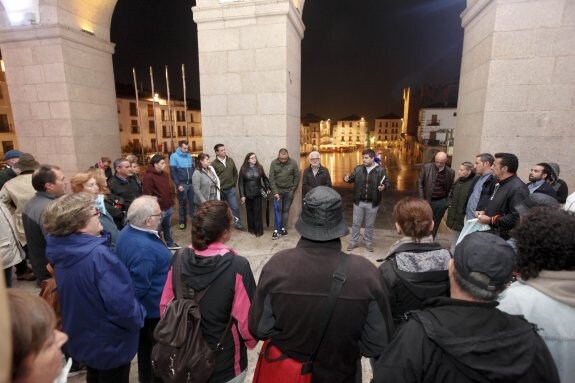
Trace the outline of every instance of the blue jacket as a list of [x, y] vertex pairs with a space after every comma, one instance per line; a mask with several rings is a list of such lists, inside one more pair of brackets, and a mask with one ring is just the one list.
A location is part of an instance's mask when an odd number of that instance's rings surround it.
[[182, 152], [179, 146], [174, 153], [170, 157], [169, 166], [170, 164], [170, 174], [173, 180], [177, 187], [184, 185], [188, 185], [192, 184], [192, 176], [194, 169], [192, 158], [190, 154]]
[[160, 300], [165, 283], [169, 268], [171, 264], [172, 254], [158, 236], [150, 232], [139, 230], [129, 225], [123, 228], [118, 237], [117, 246], [117, 250], [118, 256], [122, 263], [127, 267], [133, 282], [134, 287], [137, 298], [147, 311], [147, 318], [159, 318], [160, 314], [159, 310]]
[[137, 352], [140, 329], [143, 325], [146, 311], [137, 301], [128, 271], [118, 258], [109, 248], [109, 235], [99, 237], [81, 233], [60, 237], [47, 235], [46, 257], [54, 266], [59, 295], [63, 329], [69, 336], [66, 348], [70, 355], [77, 361], [95, 369], [111, 369], [130, 363]]

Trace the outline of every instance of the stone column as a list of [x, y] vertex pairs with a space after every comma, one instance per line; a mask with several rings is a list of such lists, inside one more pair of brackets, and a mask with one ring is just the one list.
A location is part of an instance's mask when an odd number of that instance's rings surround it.
[[276, 158], [278, 150], [283, 147], [287, 148], [292, 158], [299, 162], [299, 141], [301, 77], [301, 41], [304, 29], [300, 11], [288, 0], [253, 1], [198, 0], [193, 10], [194, 20], [198, 26], [198, 42], [204, 151], [213, 156], [213, 146], [219, 142], [225, 144], [229, 155], [241, 164], [246, 154], [251, 151], [255, 152], [267, 173], [271, 160]]
[[558, 162], [561, 167], [561, 177], [569, 184], [571, 192], [575, 187], [575, 152], [573, 148], [575, 131], [575, 2], [567, 0], [531, 0], [519, 1], [467, 0], [467, 7], [461, 16], [464, 29], [464, 39], [453, 163], [458, 164], [466, 160], [473, 160], [475, 155], [482, 152], [510, 152], [516, 154], [520, 161], [519, 176], [526, 181], [530, 167], [535, 163], [547, 161]]
[[112, 60], [114, 44], [73, 28], [56, 24], [20, 27], [0, 32], [0, 47], [6, 68], [6, 74], [20, 150], [32, 153], [40, 162], [58, 165], [69, 175], [93, 165], [103, 154], [113, 158], [120, 156], [119, 132]]

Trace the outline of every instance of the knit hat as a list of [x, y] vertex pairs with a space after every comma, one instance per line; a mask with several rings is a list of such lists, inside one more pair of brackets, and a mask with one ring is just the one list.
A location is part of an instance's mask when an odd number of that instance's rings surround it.
[[10, 150], [6, 152], [4, 156], [6, 161], [7, 160], [8, 160], [16, 158], [20, 158], [22, 154], [23, 153], [18, 150]]
[[534, 193], [531, 194], [515, 207], [516, 210], [520, 215], [528, 213], [532, 208], [539, 207], [550, 207], [559, 208], [559, 204], [557, 200], [549, 195], [542, 193]]
[[483, 289], [498, 292], [502, 291], [509, 282], [511, 280], [515, 256], [513, 248], [504, 240], [500, 236], [485, 232], [475, 232], [468, 235], [456, 246], [454, 256], [454, 266], [459, 275], [465, 280]]
[[554, 180], [557, 180], [559, 177], [560, 171], [560, 167], [557, 163], [551, 162], [546, 163], [550, 166], [553, 171], [552, 177], [553, 175]]
[[347, 224], [343, 221], [343, 216], [341, 196], [334, 189], [324, 186], [318, 186], [309, 191], [304, 198], [302, 210], [301, 214], [295, 226], [296, 230], [305, 238], [316, 241], [327, 241], [342, 237], [350, 233]]
[[22, 153], [20, 157], [19, 162], [14, 165], [14, 167], [18, 168], [23, 172], [25, 171], [36, 170], [40, 165], [30, 153]]

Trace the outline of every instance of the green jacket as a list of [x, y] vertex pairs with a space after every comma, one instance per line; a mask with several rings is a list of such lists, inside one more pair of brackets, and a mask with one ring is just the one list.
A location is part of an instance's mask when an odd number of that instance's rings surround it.
[[465, 178], [460, 178], [454, 183], [449, 196], [448, 197], [448, 204], [449, 208], [447, 214], [447, 219], [446, 223], [449, 228], [456, 231], [461, 231], [464, 225], [468, 198], [474, 176], [473, 174]]
[[278, 159], [273, 160], [270, 166], [269, 179], [272, 195], [281, 192], [287, 193], [288, 192], [295, 192], [298, 186], [300, 177], [300, 173], [298, 165], [294, 159], [290, 158], [285, 164], [280, 162]]
[[223, 164], [217, 157], [211, 162], [211, 165], [214, 169], [217, 175], [220, 180], [220, 190], [226, 190], [231, 189], [236, 187], [237, 182], [238, 178], [238, 172], [236, 166], [234, 162], [230, 157], [226, 157], [226, 165]]

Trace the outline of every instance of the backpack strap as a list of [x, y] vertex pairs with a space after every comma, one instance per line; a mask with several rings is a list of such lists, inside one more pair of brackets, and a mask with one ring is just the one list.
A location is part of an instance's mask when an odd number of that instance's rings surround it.
[[[197, 292], [184, 283], [182, 279], [182, 272], [183, 256], [195, 256], [194, 251], [188, 247], [184, 247], [174, 254], [172, 268], [172, 282], [175, 299], [181, 298], [188, 299], [194, 299], [198, 305], [198, 308], [201, 300], [211, 285], [209, 285], [201, 291]], [[223, 344], [228, 333], [229, 333], [233, 320], [231, 313], [230, 314], [230, 318], [225, 329], [220, 338], [216, 346], [216, 352], [219, 352], [223, 350]], [[224, 256], [232, 252], [227, 252]]]
[[332, 277], [333, 278], [330, 290], [327, 299], [322, 307], [316, 326], [319, 330], [319, 336], [312, 353], [307, 362], [304, 363], [301, 370], [302, 375], [304, 374], [311, 373], [313, 367], [313, 363], [326, 332], [328, 326], [334, 311], [337, 299], [346, 280], [346, 272], [347, 262], [350, 257], [346, 254], [340, 251], [340, 257], [338, 265]]

